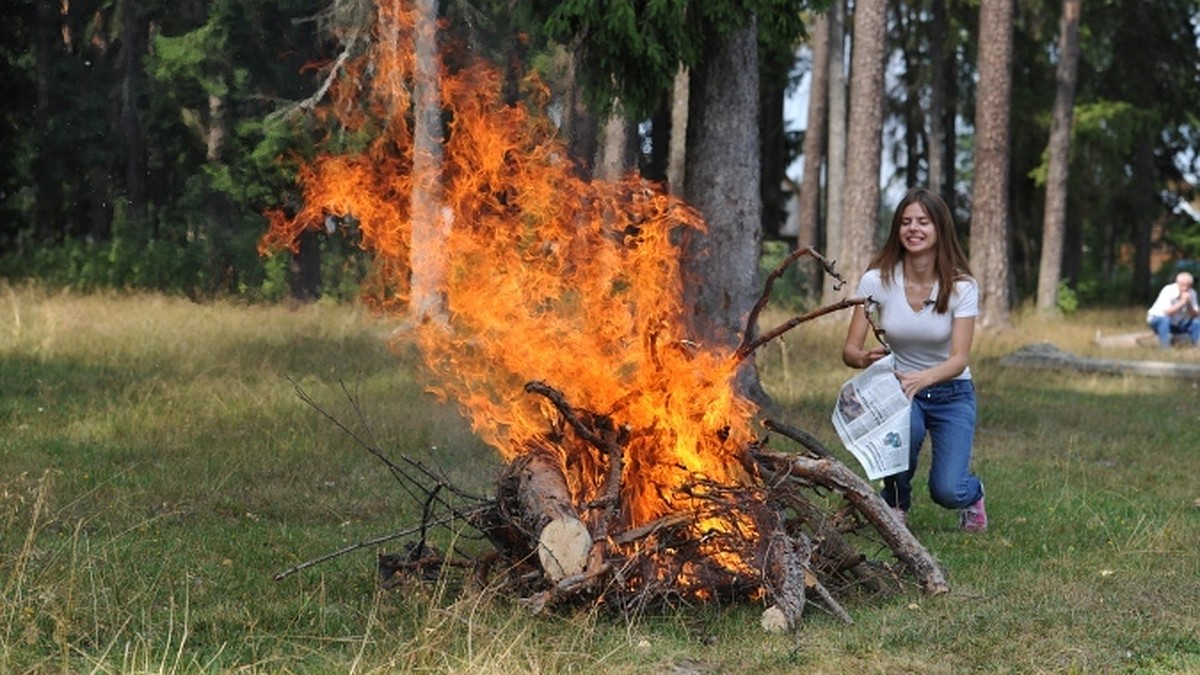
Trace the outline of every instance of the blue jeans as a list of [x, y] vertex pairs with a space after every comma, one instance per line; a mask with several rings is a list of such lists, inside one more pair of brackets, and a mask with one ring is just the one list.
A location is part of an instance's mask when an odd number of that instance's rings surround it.
[[933, 385], [917, 393], [912, 402], [910, 436], [910, 458], [908, 471], [884, 478], [882, 497], [890, 505], [907, 511], [911, 506], [912, 481], [917, 469], [919, 452], [927, 434], [931, 437], [932, 457], [929, 478], [930, 495], [934, 502], [946, 508], [959, 509], [975, 503], [983, 496], [983, 488], [980, 480], [969, 471], [977, 411], [974, 386], [972, 380], [952, 380]]
[[1151, 329], [1155, 332], [1162, 347], [1171, 347], [1171, 334], [1188, 334], [1193, 345], [1200, 343], [1200, 320], [1189, 318], [1183, 320], [1177, 324], [1172, 324], [1168, 317], [1150, 317], [1148, 323]]

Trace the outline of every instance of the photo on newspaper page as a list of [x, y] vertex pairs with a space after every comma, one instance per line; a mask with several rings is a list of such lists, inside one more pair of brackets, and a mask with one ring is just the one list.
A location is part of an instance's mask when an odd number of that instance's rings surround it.
[[904, 471], [908, 468], [909, 452], [910, 413], [911, 403], [903, 392], [894, 372], [894, 358], [890, 355], [874, 363], [843, 385], [839, 393], [832, 417], [834, 427], [845, 446], [864, 468], [868, 480], [873, 480]]

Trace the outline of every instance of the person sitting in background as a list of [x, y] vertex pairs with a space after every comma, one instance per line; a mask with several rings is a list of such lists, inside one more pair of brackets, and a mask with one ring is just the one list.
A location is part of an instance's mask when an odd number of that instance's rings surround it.
[[1147, 323], [1156, 334], [1161, 346], [1166, 348], [1171, 346], [1172, 336], [1176, 334], [1187, 334], [1193, 346], [1200, 342], [1200, 304], [1198, 304], [1193, 275], [1187, 272], [1179, 272], [1174, 283], [1165, 285], [1148, 311]]

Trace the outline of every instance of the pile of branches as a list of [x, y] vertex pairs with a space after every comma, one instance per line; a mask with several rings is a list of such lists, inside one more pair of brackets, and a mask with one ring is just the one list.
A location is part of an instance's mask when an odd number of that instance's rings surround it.
[[[298, 394], [385, 463], [410, 496], [423, 505], [421, 521], [409, 528], [336, 551], [278, 574], [277, 580], [335, 556], [401, 538], [412, 539], [401, 552], [378, 554], [378, 571], [386, 587], [408, 579], [436, 579], [456, 568], [480, 585], [504, 589], [520, 598], [535, 613], [554, 607], [591, 604], [633, 613], [663, 603], [763, 600], [762, 626], [770, 631], [794, 628], [810, 598], [845, 623], [853, 620], [837, 599], [846, 589], [888, 590], [911, 579], [927, 594], [946, 592], [949, 588], [939, 565], [866, 481], [839, 461], [812, 434], [769, 419], [763, 422], [764, 434], [741, 450], [739, 460], [750, 481], [726, 486], [697, 475], [677, 489], [691, 507], [634, 527], [620, 526], [624, 444], [628, 434], [605, 415], [575, 408], [553, 386], [530, 381], [526, 393], [547, 398], [560, 417], [544, 436], [528, 443], [498, 478], [494, 496], [471, 495], [452, 484], [442, 473], [406, 456], [394, 461], [320, 408], [298, 387]], [[573, 503], [561, 457], [584, 457], [603, 477], [598, 499], [586, 504]], [[804, 321], [866, 301], [849, 299], [804, 315], [738, 346], [738, 359]], [[429, 533], [439, 527], [453, 530], [458, 543], [473, 536], [489, 544], [485, 553], [466, 553], [460, 545], [442, 551], [430, 544]], [[773, 271], [749, 320], [752, 326], [783, 269], [802, 254], [814, 255], [832, 273], [832, 267], [810, 250], [801, 248]], [[778, 437], [790, 441], [789, 451], [774, 450], [770, 443]]]

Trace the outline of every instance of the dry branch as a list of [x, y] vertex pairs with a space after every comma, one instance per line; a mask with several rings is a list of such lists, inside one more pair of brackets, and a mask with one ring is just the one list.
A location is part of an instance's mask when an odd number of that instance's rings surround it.
[[759, 450], [752, 452], [754, 458], [763, 468], [768, 483], [778, 483], [782, 477], [792, 477], [833, 490], [844, 496], [856, 510], [872, 524], [895, 555], [908, 566], [925, 592], [931, 594], [947, 592], [949, 587], [942, 570], [926, 549], [899, 520], [893, 511], [867, 482], [841, 463], [831, 458], [813, 458], [805, 456]]

